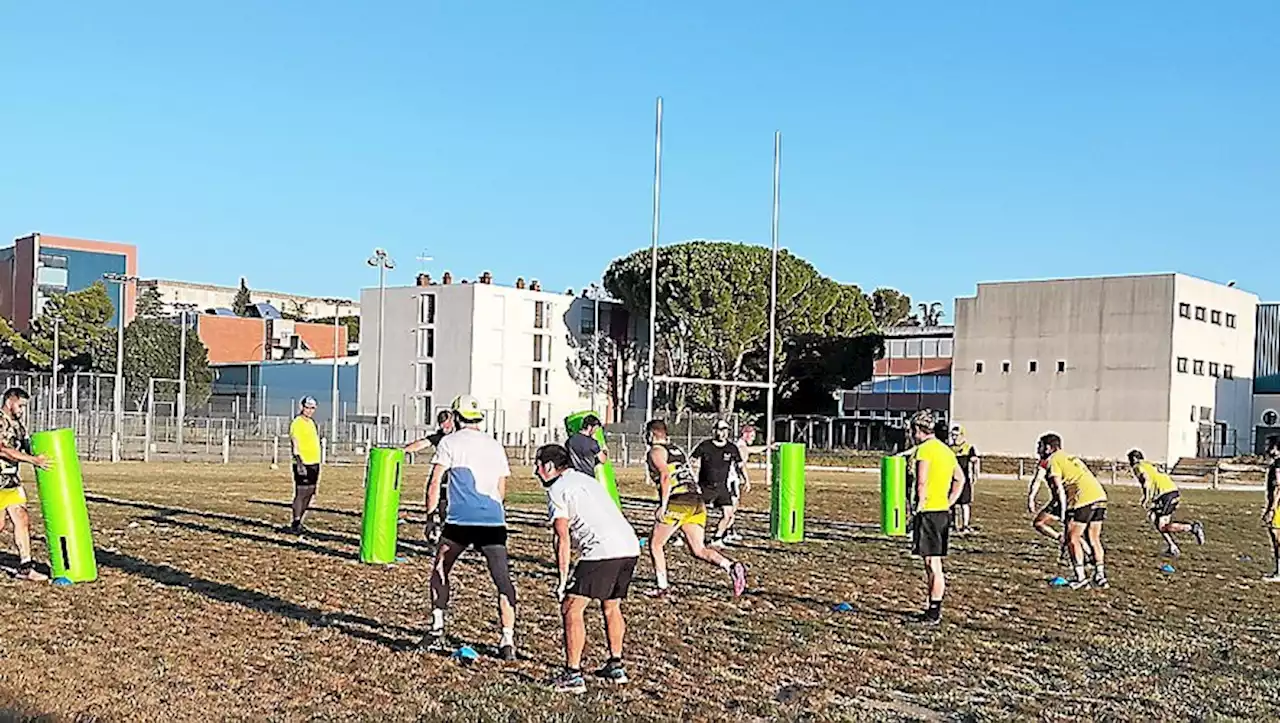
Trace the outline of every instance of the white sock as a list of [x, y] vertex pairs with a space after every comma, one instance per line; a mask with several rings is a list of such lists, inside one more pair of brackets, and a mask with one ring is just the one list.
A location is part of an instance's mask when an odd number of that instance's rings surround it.
[[435, 631], [443, 630], [444, 626], [444, 617], [445, 611], [441, 609], [432, 609], [432, 630]]
[[514, 646], [514, 632], [513, 628], [503, 628], [502, 631], [499, 647], [510, 646]]
[[1105, 579], [1106, 576], [1105, 571], [1105, 564], [1097, 564], [1095, 567], [1095, 576], [1100, 579]]
[[1085, 566], [1081, 565], [1077, 565], [1073, 568], [1075, 573], [1077, 581], [1082, 581], [1087, 579], [1085, 572]]
[[667, 576], [665, 571], [656, 571], [656, 581], [658, 589], [664, 589], [668, 587], [668, 583]]
[[727, 572], [731, 572], [733, 564], [729, 559], [723, 559], [719, 566], [722, 569]]

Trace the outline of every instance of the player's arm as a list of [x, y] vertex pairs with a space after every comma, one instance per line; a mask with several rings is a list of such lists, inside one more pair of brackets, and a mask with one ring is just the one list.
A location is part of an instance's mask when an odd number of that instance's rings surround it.
[[1067, 512], [1067, 499], [1065, 485], [1061, 477], [1049, 471], [1046, 476], [1052, 490], [1058, 500], [1059, 506], [1065, 519]]
[[608, 448], [596, 441], [596, 452], [595, 457], [598, 464], [602, 465], [608, 463], [608, 456], [607, 449]]
[[649, 452], [649, 459], [654, 468], [659, 470], [659, 493], [660, 497], [658, 510], [656, 515], [658, 519], [665, 518], [669, 502], [672, 483], [668, 466], [668, 454], [666, 449], [662, 447], [654, 447]]
[[505, 498], [507, 489], [509, 476], [505, 475], [500, 477], [499, 478], [498, 483], [499, 499], [505, 503]]
[[745, 460], [740, 452], [735, 445], [734, 450], [735, 459], [733, 463], [737, 474], [742, 484], [742, 490], [744, 493], [750, 489], [750, 480], [747, 473]]
[[414, 454], [423, 450], [432, 445], [430, 437], [424, 437], [411, 442], [402, 449], [407, 454]]
[[1037, 465], [1036, 469], [1034, 473], [1028, 488], [1027, 506], [1028, 512], [1033, 514], [1036, 510], [1036, 503], [1038, 495], [1042, 482], [1041, 468]]
[[970, 465], [970, 484], [976, 483], [981, 471], [981, 459], [975, 450], [973, 450]]
[[570, 565], [571, 547], [569, 531], [569, 520], [565, 517], [556, 517], [553, 521], [555, 555], [558, 573], [558, 598], [563, 599], [565, 589], [567, 587]]
[[1134, 468], [1134, 476], [1140, 487], [1141, 497], [1140, 503], [1143, 508], [1147, 508], [1150, 503], [1148, 489], [1149, 481], [1146, 474], [1139, 468]]
[[40, 469], [47, 469], [49, 465], [45, 457], [33, 455], [27, 453], [20, 449], [15, 448], [0, 444], [0, 457], [14, 462], [31, 464], [31, 465]]
[[951, 484], [948, 495], [948, 507], [954, 507], [963, 490], [965, 482], [965, 470], [958, 464], [954, 467]]
[[433, 463], [431, 469], [426, 492], [426, 508], [429, 513], [436, 510], [440, 500], [441, 492], [441, 486], [444, 474], [446, 470], [445, 466], [439, 463]]

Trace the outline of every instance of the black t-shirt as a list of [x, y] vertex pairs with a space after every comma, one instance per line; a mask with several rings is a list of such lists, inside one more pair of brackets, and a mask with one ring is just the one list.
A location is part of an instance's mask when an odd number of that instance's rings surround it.
[[691, 458], [700, 461], [699, 476], [699, 485], [704, 488], [717, 488], [726, 486], [729, 478], [730, 471], [742, 462], [740, 453], [736, 445], [727, 441], [721, 445], [709, 439], [701, 442], [693, 451]]
[[599, 462], [599, 455], [602, 450], [598, 442], [593, 438], [580, 433], [575, 433], [569, 437], [566, 443], [566, 447], [570, 455], [573, 468], [581, 473], [594, 477], [596, 466]]

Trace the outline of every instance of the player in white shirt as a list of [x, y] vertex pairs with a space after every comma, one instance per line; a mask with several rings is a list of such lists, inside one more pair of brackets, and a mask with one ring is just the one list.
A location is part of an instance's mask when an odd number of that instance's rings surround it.
[[[542, 482], [548, 497], [549, 518], [554, 531], [556, 564], [559, 574], [557, 592], [561, 605], [565, 637], [566, 670], [553, 684], [558, 692], [583, 693], [586, 689], [581, 664], [585, 643], [585, 610], [591, 600], [600, 600], [610, 657], [595, 675], [617, 685], [628, 682], [622, 659], [625, 626], [620, 603], [626, 598], [640, 551], [639, 541], [634, 531], [605, 489], [593, 478], [573, 469], [570, 453], [563, 446], [552, 444], [539, 449], [535, 458], [535, 475]], [[570, 572], [570, 561], [574, 549], [579, 559]]]
[[[516, 660], [514, 638], [516, 591], [511, 579], [506, 545], [507, 537], [504, 501], [510, 470], [505, 450], [499, 442], [479, 429], [485, 416], [477, 400], [468, 394], [454, 398], [451, 408], [455, 418], [456, 431], [442, 438], [435, 451], [426, 496], [426, 509], [435, 511], [440, 499], [442, 479], [448, 474], [449, 490], [443, 528], [430, 582], [433, 609], [431, 631], [425, 643], [430, 648], [443, 648], [445, 641], [444, 618], [450, 595], [449, 575], [459, 556], [469, 547], [474, 547], [483, 555], [497, 590], [502, 633], [498, 648], [504, 660]], [[436, 532], [430, 522], [425, 532], [430, 541]]]

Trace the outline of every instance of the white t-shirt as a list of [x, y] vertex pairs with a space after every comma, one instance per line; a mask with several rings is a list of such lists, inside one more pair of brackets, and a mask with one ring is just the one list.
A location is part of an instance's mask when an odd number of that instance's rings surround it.
[[445, 521], [450, 524], [482, 526], [505, 526], [505, 509], [500, 493], [499, 480], [511, 474], [505, 450], [499, 442], [477, 429], [463, 428], [444, 437], [436, 448], [432, 461], [433, 465], [441, 465], [448, 473], [448, 508]]
[[570, 468], [547, 490], [550, 520], [567, 519], [572, 546], [578, 551], [580, 560], [601, 560], [636, 557], [640, 554], [639, 542], [634, 531], [603, 486], [593, 478]]

